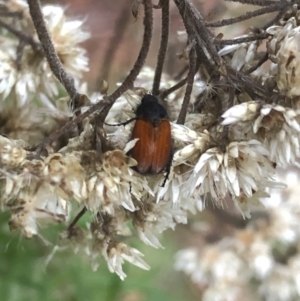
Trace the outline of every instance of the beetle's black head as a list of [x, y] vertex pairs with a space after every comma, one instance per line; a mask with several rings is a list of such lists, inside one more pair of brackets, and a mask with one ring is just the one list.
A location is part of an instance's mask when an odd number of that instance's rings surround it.
[[138, 107], [136, 112], [136, 116], [137, 118], [149, 120], [155, 126], [157, 125], [159, 121], [163, 119], [167, 119], [168, 117], [167, 113], [163, 106], [159, 104], [157, 98], [152, 95], [148, 94], [147, 94], [143, 96], [141, 103]]

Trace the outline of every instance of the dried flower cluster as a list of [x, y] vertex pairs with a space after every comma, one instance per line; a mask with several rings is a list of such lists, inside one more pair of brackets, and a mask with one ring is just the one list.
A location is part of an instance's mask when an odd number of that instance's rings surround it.
[[289, 186], [285, 193], [271, 192], [272, 198], [264, 203], [266, 209], [261, 211], [262, 215], [254, 214], [254, 218], [249, 222], [246, 228], [235, 231], [232, 237], [225, 237], [217, 243], [204, 245], [202, 249], [191, 248], [182, 250], [177, 254], [175, 267], [190, 276], [192, 281], [200, 288], [203, 294], [202, 299], [206, 301], [215, 300], [238, 300], [242, 299], [246, 301], [263, 300], [270, 300], [283, 301], [298, 300], [300, 296], [299, 279], [299, 265], [300, 261], [299, 250], [300, 235], [299, 228], [299, 173], [294, 171], [283, 174], [281, 178], [288, 180]]
[[[141, 49], [133, 68], [118, 88], [110, 95], [96, 93], [97, 100], [78, 93], [86, 85], [81, 82], [82, 73], [88, 70], [86, 52], [79, 44], [90, 36], [81, 29], [82, 22], [68, 19], [63, 8], [45, 5], [41, 10], [38, 0], [9, 0], [0, 2], [1, 13], [13, 16], [7, 23], [0, 19], [1, 35], [0, 57], [0, 154], [1, 204], [3, 209], [11, 212], [10, 229], [18, 229], [27, 237], [40, 234], [40, 229], [46, 224], [59, 222], [69, 224], [62, 234], [58, 247], [67, 245], [89, 256], [95, 269], [98, 265], [98, 257], [102, 256], [107, 262], [110, 271], [118, 274], [122, 280], [127, 276], [121, 268], [125, 260], [143, 269], [149, 269], [140, 252], [127, 244], [128, 238], [136, 234], [144, 243], [155, 248], [162, 248], [157, 235], [181, 222], [187, 224], [188, 214], [204, 208], [208, 201], [222, 209], [230, 198], [243, 216], [249, 217], [252, 209], [261, 207], [269, 197], [268, 189], [285, 187], [275, 179], [276, 166], [286, 167], [297, 163], [299, 156], [300, 118], [297, 77], [300, 66], [298, 62], [299, 13], [297, 4], [281, 1], [265, 6], [263, 13], [278, 11], [278, 15], [266, 28], [254, 29], [248, 34], [231, 40], [218, 39], [209, 28], [231, 24], [258, 15], [255, 11], [239, 19], [205, 22], [197, 9], [186, 0], [173, 0], [185, 25], [186, 38], [181, 57], [188, 65], [178, 76], [178, 81], [162, 73], [168, 38], [169, 0], [161, 0], [156, 7], [162, 10], [162, 34], [157, 65], [154, 71], [144, 65], [151, 41], [153, 4], [151, 0], [135, 1], [132, 12], [135, 16], [139, 5], [144, 8], [144, 34]], [[145, 93], [151, 90], [167, 109], [171, 123], [174, 154], [170, 174], [164, 186], [165, 173], [154, 176], [141, 175], [132, 168], [138, 163], [127, 154], [134, 146], [137, 141], [130, 139], [133, 123], [113, 127], [106, 124], [124, 123], [135, 116], [134, 112]], [[250, 226], [238, 236], [241, 241], [224, 254], [218, 246], [208, 247], [207, 256], [214, 263], [216, 258], [225, 263], [220, 270], [216, 266], [216, 275], [211, 274], [209, 263], [200, 260], [198, 266], [195, 253], [193, 267], [186, 266], [193, 278], [207, 284], [213, 276], [219, 286], [218, 278], [223, 275], [227, 284], [243, 271], [251, 258], [256, 261], [251, 271], [238, 279], [244, 287], [251, 278], [271, 277], [274, 264], [269, 255], [274, 237], [267, 233], [259, 234]], [[87, 212], [91, 214], [91, 223], [85, 228], [77, 225], [78, 219]], [[266, 284], [260, 288], [261, 296], [273, 296]], [[57, 94], [62, 85], [67, 91], [68, 97], [58, 99]], [[178, 263], [184, 267], [190, 257], [184, 253]], [[73, 218], [71, 209], [77, 205], [83, 210]], [[264, 40], [267, 44], [264, 54], [258, 50]], [[214, 290], [206, 300], [214, 300]], [[271, 65], [264, 64], [270, 58]], [[258, 5], [262, 1], [251, 1]], [[282, 270], [275, 273], [286, 273]]]

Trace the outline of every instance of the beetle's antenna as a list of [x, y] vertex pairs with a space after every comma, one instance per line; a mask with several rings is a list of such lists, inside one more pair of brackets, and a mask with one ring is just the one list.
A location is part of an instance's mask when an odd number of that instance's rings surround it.
[[124, 126], [128, 124], [133, 121], [137, 120], [136, 116], [135, 118], [132, 118], [122, 123], [112, 124], [111, 124], [104, 122], [105, 125], [112, 126], [117, 126], [124, 125]]

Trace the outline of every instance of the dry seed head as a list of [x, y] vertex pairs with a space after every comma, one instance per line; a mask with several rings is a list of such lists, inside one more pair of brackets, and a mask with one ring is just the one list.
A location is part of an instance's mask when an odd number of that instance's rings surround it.
[[14, 140], [6, 138], [2, 136], [0, 136], [0, 163], [4, 165], [5, 166], [17, 166], [24, 162], [27, 154], [23, 147], [25, 146], [25, 145], [24, 141], [18, 140]]

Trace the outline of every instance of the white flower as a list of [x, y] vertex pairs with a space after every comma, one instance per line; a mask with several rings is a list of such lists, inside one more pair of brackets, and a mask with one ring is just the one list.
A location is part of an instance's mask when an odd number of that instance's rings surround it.
[[191, 275], [197, 270], [198, 253], [196, 249], [194, 248], [190, 248], [188, 249], [184, 249], [177, 252], [175, 260], [175, 269], [180, 271], [184, 271], [186, 274]]
[[[243, 44], [237, 44], [227, 45], [223, 47], [223, 48], [218, 51], [218, 54], [221, 56], [227, 55], [228, 54], [234, 51], [235, 51], [241, 47], [244, 47], [245, 45], [245, 43], [241, 43]], [[240, 37], [239, 38], [245, 37], [245, 35]]]
[[231, 139], [254, 138], [260, 141], [269, 152], [268, 156], [272, 162], [276, 162], [280, 166], [284, 167], [290, 164], [297, 164], [297, 160], [300, 156], [300, 111], [274, 104], [265, 104], [261, 106], [256, 102], [250, 102], [237, 105], [231, 108], [224, 113], [222, 117], [225, 118], [222, 125], [237, 124], [230, 128]]
[[260, 106], [259, 102], [253, 101], [249, 101], [251, 102], [245, 102], [234, 106], [228, 109], [222, 116], [224, 119], [221, 124], [225, 125], [234, 124], [238, 122], [243, 121], [253, 120], [253, 119], [257, 113]]
[[205, 249], [198, 253], [195, 249], [190, 249], [182, 250], [177, 253], [175, 267], [177, 270], [181, 270], [188, 274], [194, 282], [204, 285], [213, 285], [219, 282], [235, 282], [237, 283], [243, 280], [247, 281], [249, 276], [245, 270], [245, 262], [239, 258], [237, 254], [229, 250], [222, 250], [217, 246], [207, 246]]
[[64, 156], [61, 154], [57, 153], [49, 156], [45, 159], [45, 166], [43, 172], [46, 181], [49, 181], [51, 184], [56, 186], [56, 191], [58, 195], [67, 199], [73, 198], [81, 203], [87, 199], [87, 186], [85, 180], [85, 173], [83, 168], [80, 164], [79, 161], [81, 157], [81, 153], [70, 153]]
[[[30, 101], [35, 95], [42, 91], [51, 97], [58, 94], [58, 82], [52, 73], [46, 60], [43, 54], [37, 51], [28, 45], [24, 46], [20, 63], [21, 67], [17, 69], [17, 49], [19, 41], [8, 36], [2, 38], [1, 46], [6, 48], [0, 49], [0, 92], [3, 100], [14, 90], [19, 106], [23, 106], [26, 101]], [[88, 61], [85, 50], [78, 45], [86, 40], [90, 35], [81, 29], [83, 21], [71, 21], [67, 19], [62, 8], [55, 6], [44, 6], [42, 9], [48, 29], [59, 57], [67, 72], [71, 74], [77, 81], [82, 77], [82, 73], [88, 70]], [[4, 4], [9, 11], [22, 11], [23, 17], [18, 26], [30, 36], [31, 31], [35, 36], [36, 42], [38, 39], [35, 31], [33, 28], [29, 14], [27, 2], [13, 0]], [[16, 27], [16, 24], [11, 25]]]
[[180, 125], [171, 122], [172, 130], [172, 137], [174, 140], [174, 149], [178, 149], [175, 153], [173, 159], [173, 165], [176, 166], [181, 164], [187, 161], [192, 163], [196, 159], [199, 154], [206, 150], [211, 142], [211, 138], [207, 130], [202, 133], [197, 132], [191, 129], [186, 126]]
[[269, 157], [271, 161], [275, 162], [280, 166], [286, 167], [289, 164], [295, 164], [300, 155], [299, 149], [300, 143], [300, 110], [295, 111], [291, 109], [278, 105], [265, 105], [260, 109], [260, 114], [256, 119], [253, 125], [253, 132], [257, 135], [259, 139], [270, 151]]
[[6, 44], [6, 49], [4, 50], [0, 49], [0, 90], [1, 98], [4, 99], [9, 95], [15, 83], [18, 76], [17, 71], [15, 68], [15, 45], [10, 42], [10, 41], [6, 39], [5, 38], [4, 42], [2, 37], [1, 45]]
[[153, 203], [151, 204], [147, 203], [147, 210], [140, 210], [136, 212], [134, 218], [133, 223], [138, 233], [140, 239], [146, 244], [151, 246], [155, 248], [163, 248], [156, 236], [157, 234], [161, 233], [170, 228], [174, 230], [177, 223], [187, 224], [187, 212], [179, 206], [174, 206], [170, 201], [166, 202], [161, 201], [157, 204]]
[[299, 53], [300, 47], [299, 42], [300, 32], [300, 28], [297, 24], [297, 21], [295, 17], [291, 17], [286, 23], [283, 27], [273, 26], [266, 30], [270, 33], [273, 34], [273, 38], [268, 43], [269, 56], [272, 61], [278, 65], [277, 74], [277, 84], [280, 91], [285, 92], [288, 96], [292, 97], [300, 95], [299, 83], [300, 67], [299, 68], [300, 57]]
[[[0, 69], [0, 78], [2, 98], [3, 100], [12, 92], [14, 92], [17, 99], [17, 104], [22, 107], [26, 102], [31, 100], [36, 93], [40, 91], [46, 91], [49, 96], [57, 95], [58, 93], [57, 81], [55, 80], [46, 60], [41, 53], [36, 53], [28, 44], [24, 49], [21, 62], [22, 69], [18, 70], [17, 71], [16, 64], [17, 57], [16, 57], [18, 41], [14, 40], [10, 41], [8, 39], [0, 45], [8, 45], [8, 49], [0, 49], [0, 56], [1, 60]], [[8, 69], [10, 65], [10, 71], [8, 74]]]
[[185, 126], [191, 130], [198, 132], [205, 132], [205, 130], [215, 122], [215, 116], [213, 116], [213, 114], [206, 113], [208, 114], [190, 113], [192, 114], [187, 114], [185, 124]]
[[61, 153], [66, 154], [69, 152], [74, 152], [78, 151], [81, 152], [90, 150], [92, 147], [92, 141], [94, 133], [94, 129], [88, 122], [80, 135], [73, 138], [70, 138], [67, 145], [58, 151]]
[[[141, 91], [137, 91], [139, 92], [129, 90], [125, 94], [121, 96], [115, 101], [106, 118], [105, 122], [110, 125], [105, 125], [105, 129], [109, 135], [113, 135], [115, 131], [119, 131], [119, 128], [123, 128], [125, 127], [120, 125], [114, 126], [109, 126], [117, 124], [123, 123], [135, 117], [135, 112], [137, 107], [141, 102], [142, 95]], [[129, 132], [133, 126], [133, 122], [126, 125], [125, 129]]]
[[213, 285], [208, 288], [203, 295], [203, 301], [227, 301], [244, 299], [245, 297], [245, 292], [248, 286], [244, 283], [239, 283], [239, 284], [226, 281], [222, 282], [220, 282]]
[[107, 138], [114, 147], [118, 149], [125, 149], [126, 145], [131, 138], [133, 129], [135, 122], [134, 120], [125, 125], [121, 124], [135, 117], [134, 113], [137, 107], [141, 100], [140, 96], [133, 92], [128, 93], [124, 96], [119, 97], [110, 110], [107, 117], [105, 121], [107, 124], [104, 125], [104, 128], [107, 134]]
[[249, 272], [253, 273], [255, 278], [263, 280], [271, 272], [274, 267], [275, 263], [272, 252], [272, 247], [268, 239], [268, 236], [265, 236], [263, 232], [257, 231], [250, 229], [246, 229], [238, 232], [235, 237], [235, 241], [232, 242], [234, 246], [236, 252], [248, 265]]
[[[27, 191], [31, 185], [33, 190], [35, 185], [39, 185], [34, 183], [38, 182], [40, 186], [48, 187], [49, 193], [54, 195], [53, 198], [60, 198], [66, 200], [74, 199], [80, 202], [86, 201], [87, 197], [87, 189], [85, 179], [85, 173], [83, 168], [79, 162], [81, 155], [80, 153], [70, 153], [66, 156], [56, 153], [49, 156], [44, 160], [25, 160], [25, 157], [18, 165], [18, 169], [8, 169], [5, 173], [2, 169], [1, 173], [5, 181], [5, 183], [2, 198], [3, 203], [6, 204], [12, 199], [19, 199], [21, 191]], [[16, 165], [12, 165], [9, 167], [16, 167]], [[42, 194], [46, 194], [45, 190]]]
[[[166, 183], [165, 187], [159, 190], [157, 200], [163, 199], [167, 200], [170, 197], [173, 201], [194, 199], [197, 202], [203, 202], [209, 194], [215, 204], [222, 206], [222, 202], [229, 193], [241, 211], [248, 216], [252, 207], [261, 207], [260, 199], [269, 196], [264, 191], [266, 187], [273, 187], [276, 183], [272, 178], [275, 172], [274, 168], [268, 158], [269, 154], [268, 150], [258, 141], [253, 139], [249, 141], [231, 142], [224, 151], [217, 147], [208, 148], [212, 143], [212, 139], [208, 132], [198, 133], [187, 128], [187, 127], [173, 124], [172, 127], [172, 135], [175, 146], [178, 150], [174, 154], [172, 166], [173, 166], [169, 179]], [[251, 117], [246, 117], [248, 109], [247, 106], [236, 106], [239, 111], [245, 112], [239, 118], [246, 120], [251, 119]], [[229, 111], [227, 116], [239, 116], [233, 111]], [[255, 111], [256, 103], [252, 103], [254, 107], [252, 112]], [[237, 121], [237, 117], [233, 117], [233, 122]], [[255, 114], [250, 112], [253, 119]], [[189, 206], [191, 210], [193, 213], [193, 207]]]
[[5, 166], [16, 166], [21, 165], [21, 163], [25, 161], [27, 153], [24, 149], [25, 144], [24, 141], [20, 140], [14, 140], [6, 138], [0, 135], [0, 163]]
[[247, 273], [245, 273], [244, 268], [244, 263], [238, 256], [238, 255], [233, 252], [229, 251], [223, 251], [213, 264], [212, 273], [213, 278], [216, 282], [220, 279], [223, 279], [227, 281], [235, 281], [240, 278], [246, 277], [247, 279]]
[[292, 273], [292, 275], [297, 291], [299, 297], [300, 295], [300, 258], [299, 254], [297, 254], [290, 259], [288, 263], [288, 267], [289, 267]]
[[196, 164], [193, 171], [188, 181], [193, 196], [199, 195], [200, 197], [209, 193], [211, 194], [214, 201], [221, 200], [225, 198], [227, 191], [227, 185], [226, 180], [224, 176], [224, 167], [222, 166], [223, 158], [223, 154], [216, 148], [211, 148], [201, 155], [198, 162]]
[[[8, 101], [2, 102], [0, 106], [2, 125], [1, 130], [7, 137], [15, 139], [22, 139], [29, 145], [37, 145], [48, 133], [52, 132], [61, 127], [61, 125], [68, 121], [69, 117], [74, 116], [66, 109], [66, 100], [58, 99], [55, 105], [45, 95], [41, 94], [36, 98], [39, 103], [39, 107], [37, 107], [37, 103], [27, 101], [21, 107], [17, 104], [17, 100], [14, 96]], [[65, 107], [61, 106], [64, 102]]]
[[176, 168], [171, 168], [170, 175], [169, 173], [168, 179], [165, 184], [164, 187], [158, 186], [153, 190], [156, 194], [156, 201], [157, 203], [162, 200], [169, 201], [173, 202], [174, 204], [179, 203], [180, 203], [183, 198], [184, 200], [183, 190], [183, 186], [184, 186], [187, 179], [187, 177], [185, 174], [181, 174], [178, 168], [174, 167]]
[[245, 142], [234, 142], [230, 143], [224, 156], [224, 165], [226, 169], [227, 178], [230, 184], [229, 188], [234, 195], [239, 196], [241, 190], [249, 197], [252, 197], [252, 191], [258, 191], [259, 185], [257, 184], [266, 179], [271, 179], [275, 172], [271, 162], [267, 159], [268, 151], [259, 141], [253, 140]]
[[[232, 57], [231, 61], [231, 65], [234, 69], [239, 70], [246, 64], [248, 64], [252, 62], [255, 58], [255, 54], [256, 54], [259, 43], [258, 41], [254, 41], [254, 42], [229, 45], [224, 46], [218, 53], [221, 56], [223, 56], [230, 53], [234, 51], [233, 57]], [[244, 35], [239, 37], [233, 38], [236, 39], [250, 36], [248, 35]]]
[[249, 199], [259, 189], [262, 182], [267, 188], [273, 182], [272, 177], [275, 172], [273, 167], [267, 157], [268, 152], [259, 141], [253, 140], [241, 142], [232, 142], [226, 147], [226, 151], [222, 152], [219, 148], [215, 147], [208, 150], [200, 156], [188, 181], [193, 197], [211, 195], [212, 199], [215, 203], [220, 205], [228, 192], [234, 197], [239, 197], [241, 193], [245, 194]]
[[2, 202], [5, 206], [9, 201], [16, 199], [23, 188], [27, 186], [39, 179], [43, 169], [44, 165], [41, 160], [24, 160], [17, 170], [9, 170], [7, 171], [1, 170], [2, 177], [4, 180], [3, 192], [2, 197]]
[[65, 222], [69, 216], [70, 208], [69, 203], [52, 191], [46, 183], [32, 182], [30, 186], [23, 188], [20, 192], [17, 199], [11, 204], [11, 216], [9, 224], [11, 229], [20, 229], [24, 236], [29, 237], [29, 238], [37, 234], [40, 226], [50, 223]]
[[127, 277], [123, 270], [122, 266], [125, 260], [138, 267], [145, 270], [149, 270], [150, 268], [149, 266], [142, 258], [144, 255], [136, 249], [130, 247], [123, 243], [119, 243], [114, 246], [107, 246], [107, 249], [102, 251], [102, 255], [107, 262], [110, 272], [114, 272], [123, 280]]
[[299, 299], [299, 295], [298, 295], [296, 287], [293, 281], [292, 274], [288, 267], [281, 265], [277, 265], [270, 275], [264, 281], [259, 288], [259, 292], [260, 296], [264, 298], [264, 300], [269, 301], [286, 301], [295, 300]]
[[279, 208], [270, 209], [270, 221], [269, 234], [273, 239], [285, 244], [291, 244], [296, 242], [300, 238], [299, 221], [299, 213], [297, 213], [298, 209], [288, 203], [282, 203]]
[[119, 210], [115, 216], [113, 217], [106, 214], [103, 214], [99, 220], [92, 223], [90, 228], [92, 236], [91, 242], [88, 247], [87, 252], [92, 261], [92, 266], [95, 271], [98, 267], [98, 258], [100, 253], [106, 261], [110, 272], [116, 273], [123, 281], [127, 275], [123, 272], [122, 266], [125, 260], [142, 269], [148, 270], [149, 268], [148, 264], [141, 259], [144, 255], [134, 248], [130, 247], [124, 243], [116, 241], [114, 237], [116, 234], [123, 235], [118, 229], [124, 221], [124, 227], [127, 228], [124, 210]]
[[[251, 218], [251, 212], [254, 210], [264, 210], [264, 200], [265, 198], [269, 198], [270, 196], [265, 190], [264, 183], [261, 183], [261, 188], [258, 187], [258, 189], [256, 192], [255, 191], [251, 197], [249, 197], [244, 193], [242, 192], [238, 197], [234, 196], [233, 197], [232, 199], [236, 206], [238, 210], [240, 210], [242, 214], [248, 218]], [[271, 183], [267, 183], [271, 185], [273, 184]], [[285, 187], [280, 187], [283, 188]]]
[[191, 199], [190, 200], [192, 191], [188, 181], [192, 170], [192, 166], [201, 153], [205, 150], [210, 142], [210, 136], [208, 132], [200, 133], [194, 131], [185, 126], [172, 123], [172, 137], [174, 140], [174, 148], [178, 149], [173, 156], [172, 165], [169, 176], [163, 188], [158, 185], [159, 181], [156, 181], [156, 185], [154, 185], [153, 189], [156, 194], [156, 201], [158, 202], [162, 200], [180, 204], [185, 203], [185, 208], [195, 213], [195, 201]]
[[58, 6], [46, 5], [42, 9], [45, 20], [55, 48], [59, 57], [67, 72], [71, 74], [75, 79], [79, 79], [82, 77], [82, 73], [89, 70], [88, 65], [88, 59], [86, 55], [86, 51], [78, 45], [83, 42], [89, 38], [90, 34], [82, 30], [82, 26], [84, 22], [80, 20], [68, 20], [65, 14], [64, 9]]
[[136, 161], [130, 157], [126, 156], [124, 152], [120, 150], [115, 150], [104, 153], [101, 159], [92, 151], [86, 153], [90, 158], [86, 157], [89, 162], [88, 180], [87, 181], [89, 197], [88, 195], [87, 207], [92, 211], [96, 213], [100, 210], [109, 214], [114, 214], [115, 210], [115, 207], [121, 206], [130, 211], [135, 211], [136, 209], [133, 201], [136, 200], [140, 201], [145, 194], [148, 193], [152, 194], [151, 190], [148, 186], [146, 179], [134, 172], [131, 168], [136, 165]]

